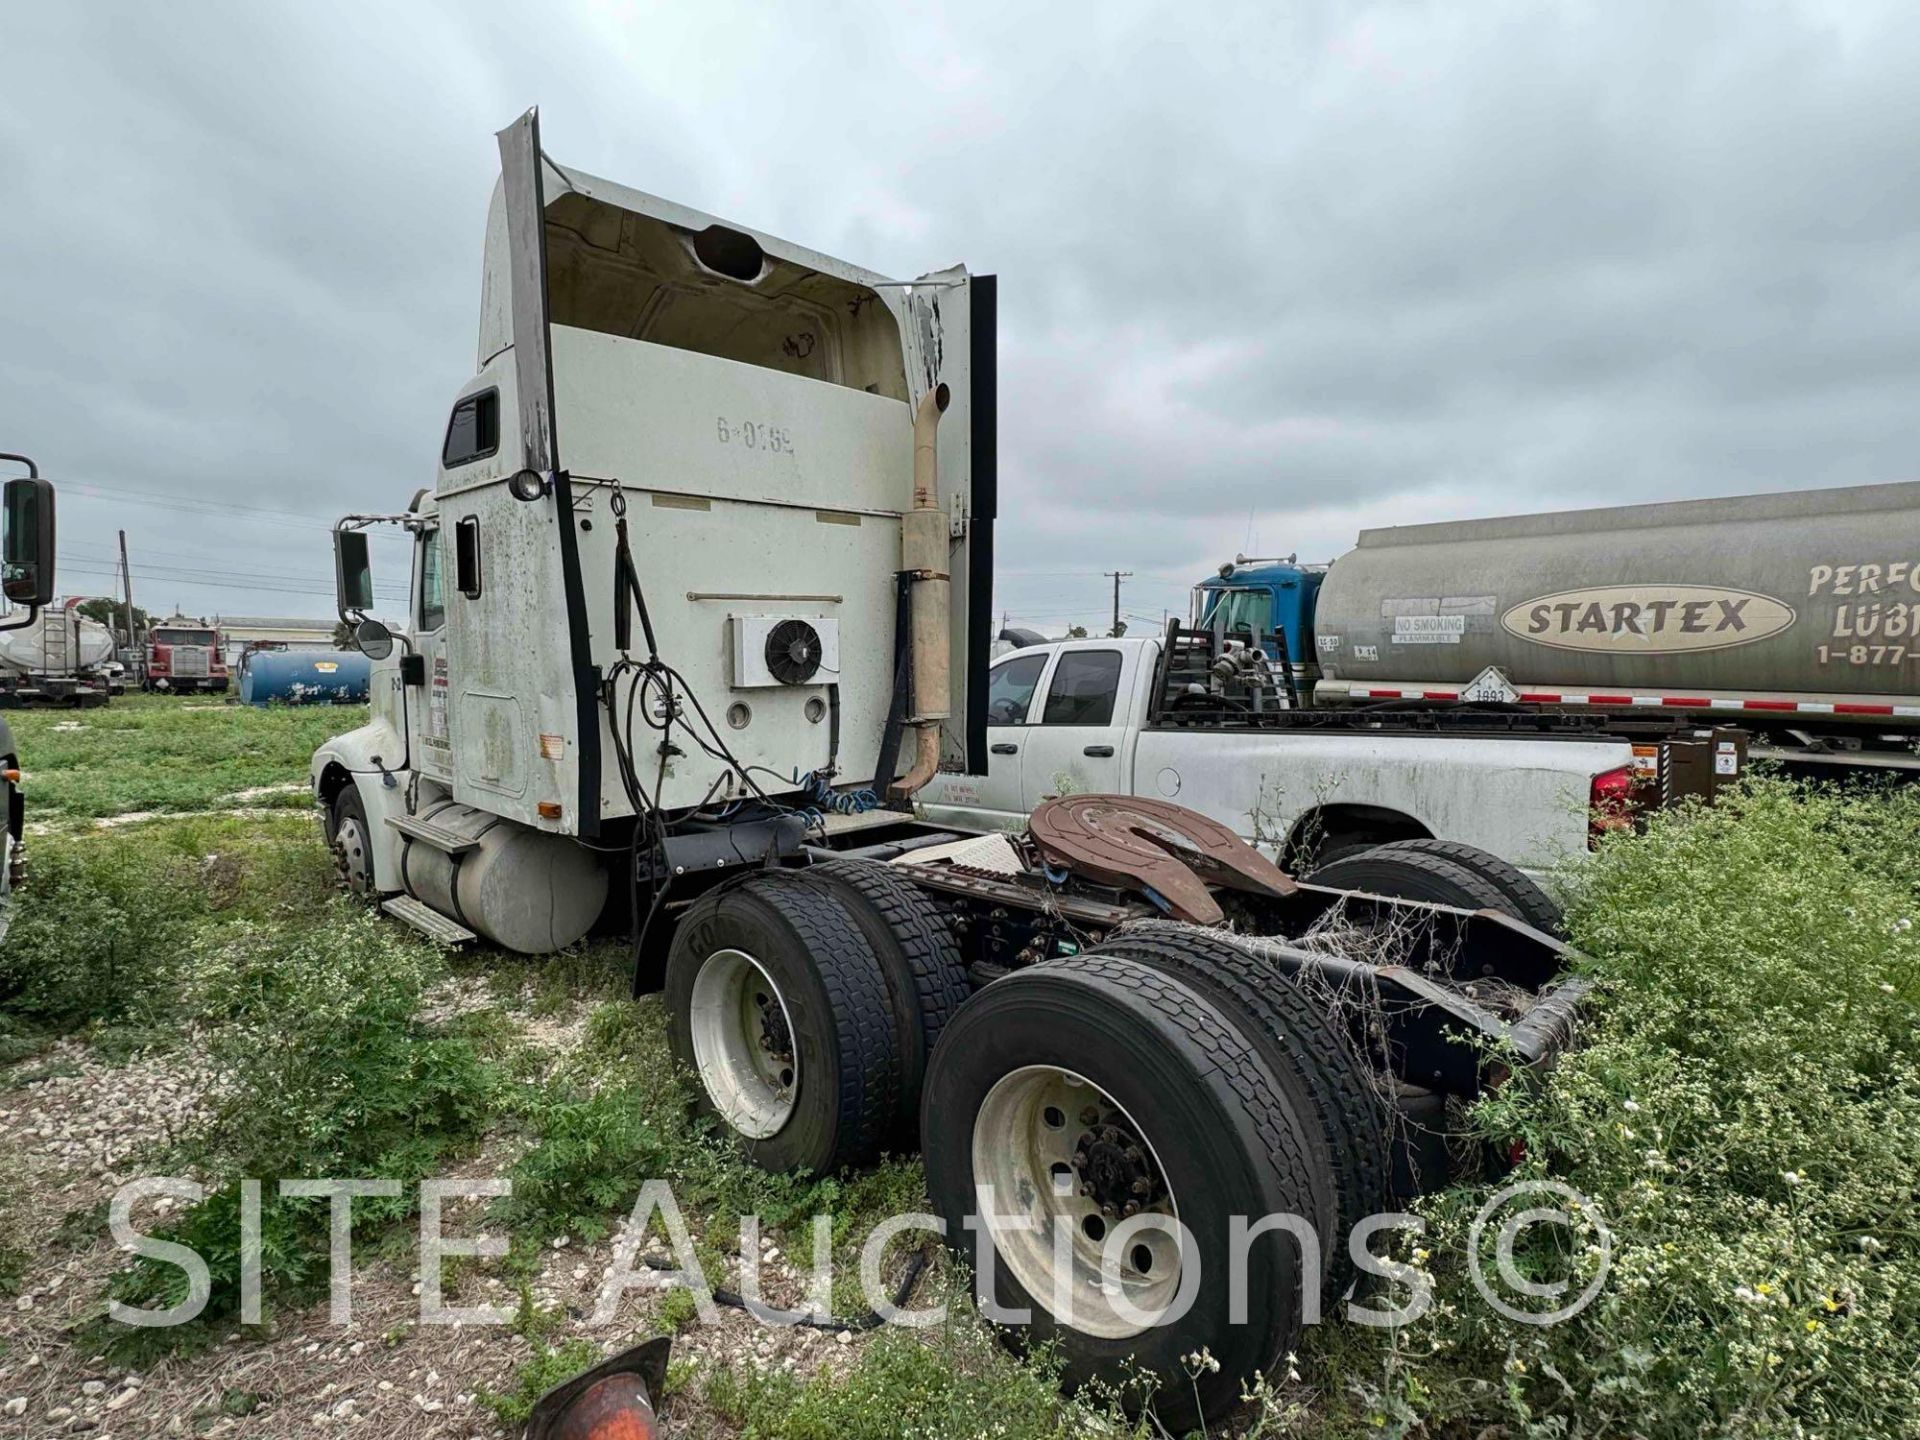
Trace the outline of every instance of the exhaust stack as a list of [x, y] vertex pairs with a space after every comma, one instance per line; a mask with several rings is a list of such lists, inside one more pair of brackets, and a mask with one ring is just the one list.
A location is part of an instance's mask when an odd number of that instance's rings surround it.
[[949, 717], [950, 671], [949, 636], [950, 586], [948, 520], [940, 504], [937, 459], [937, 432], [940, 418], [951, 400], [948, 386], [942, 382], [925, 393], [915, 410], [914, 427], [913, 507], [902, 516], [902, 568], [912, 575], [911, 622], [913, 710], [906, 722], [918, 729], [915, 760], [908, 774], [891, 785], [894, 799], [910, 798], [932, 778], [939, 766], [941, 723]]

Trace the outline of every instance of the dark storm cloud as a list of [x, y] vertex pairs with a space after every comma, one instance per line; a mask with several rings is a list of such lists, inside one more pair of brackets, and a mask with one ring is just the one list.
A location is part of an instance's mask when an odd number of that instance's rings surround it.
[[[1328, 558], [1363, 524], [1672, 496], [1911, 478], [1920, 428], [1919, 14], [1907, 6], [1835, 5], [1374, 6], [1103, 9], [1097, 24], [1017, 9], [682, 9], [404, 7], [11, 7], [0, 40], [0, 440], [101, 482], [315, 515], [400, 504], [429, 473], [448, 395], [470, 368], [491, 131], [536, 100], [558, 158], [901, 276], [959, 260], [1003, 276], [1001, 607], [1056, 623], [1105, 614], [1108, 568], [1135, 570], [1124, 608], [1155, 616], [1212, 564], [1248, 544]], [[187, 568], [193, 550], [233, 569], [325, 578], [324, 535], [279, 525], [92, 505], [71, 510], [74, 546], [96, 548], [119, 522]], [[326, 601], [181, 585], [201, 608], [325, 611]]]

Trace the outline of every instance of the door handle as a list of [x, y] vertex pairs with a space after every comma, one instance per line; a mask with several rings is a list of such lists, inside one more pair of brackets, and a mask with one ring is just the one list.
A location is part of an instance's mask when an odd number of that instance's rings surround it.
[[1115, 752], [1113, 745], [1088, 745], [1082, 750], [1085, 756], [1096, 758], [1111, 758]]
[[1002, 742], [991, 744], [990, 749], [991, 753], [1006, 755], [1017, 754], [1018, 746], [1012, 743]]

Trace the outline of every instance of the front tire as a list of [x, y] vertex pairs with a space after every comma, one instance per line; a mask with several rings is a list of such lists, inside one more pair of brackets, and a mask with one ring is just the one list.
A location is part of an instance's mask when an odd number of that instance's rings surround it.
[[331, 830], [329, 840], [335, 859], [337, 873], [345, 889], [357, 896], [370, 900], [376, 893], [371, 829], [364, 806], [356, 786], [350, 780], [336, 796], [330, 810]]
[[[1181, 977], [1122, 956], [1092, 952], [1030, 967], [988, 987], [963, 1006], [936, 1048], [923, 1097], [924, 1156], [932, 1207], [946, 1220], [948, 1241], [970, 1263], [976, 1242], [992, 1265], [992, 1298], [1004, 1309], [1030, 1311], [1031, 1324], [1001, 1332], [1012, 1346], [1055, 1345], [1068, 1383], [1124, 1385], [1134, 1367], [1145, 1367], [1164, 1381], [1153, 1407], [1176, 1434], [1238, 1405], [1242, 1380], [1271, 1368], [1297, 1342], [1308, 1278], [1295, 1237], [1284, 1231], [1263, 1234], [1247, 1247], [1244, 1323], [1235, 1323], [1232, 1302], [1232, 1217], [1315, 1216], [1315, 1197], [1305, 1173], [1305, 1125], [1233, 1018]], [[1038, 1226], [1038, 1234], [989, 1229], [979, 1211]], [[1204, 1347], [1220, 1364], [1189, 1381], [1185, 1357]], [[1053, 1311], [1057, 1287], [1068, 1301], [1065, 1314]], [[992, 1186], [983, 1208], [975, 1188]], [[1189, 1308], [1174, 1310], [1189, 1287]]]
[[770, 870], [695, 900], [676, 929], [666, 966], [665, 995], [674, 1058], [695, 1077], [699, 1105], [737, 1139], [756, 1164], [771, 1171], [828, 1174], [875, 1157], [895, 1114], [900, 1071], [892, 1014], [879, 960], [854, 917], [833, 895], [796, 877]]

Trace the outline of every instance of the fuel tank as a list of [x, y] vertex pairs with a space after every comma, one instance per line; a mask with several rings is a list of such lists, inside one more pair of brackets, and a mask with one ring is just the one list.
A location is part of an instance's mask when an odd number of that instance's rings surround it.
[[608, 894], [607, 871], [590, 852], [572, 840], [447, 800], [425, 805], [417, 818], [433, 828], [438, 845], [402, 833], [401, 879], [408, 894], [507, 949], [529, 954], [550, 953], [582, 939], [602, 911]]
[[363, 703], [367, 700], [371, 663], [365, 654], [349, 651], [253, 651], [244, 658], [240, 680], [240, 697], [244, 703], [259, 706], [271, 704], [342, 704]]

